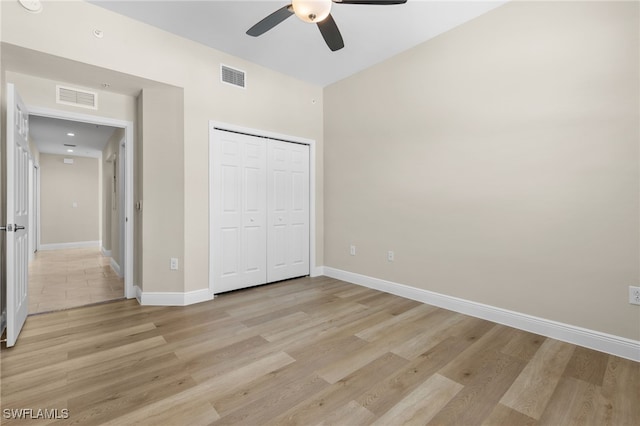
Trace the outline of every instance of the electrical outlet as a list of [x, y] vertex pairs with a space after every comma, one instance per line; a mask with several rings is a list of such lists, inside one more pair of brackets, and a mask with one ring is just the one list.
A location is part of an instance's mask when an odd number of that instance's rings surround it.
[[176, 258], [171, 258], [170, 261], [170, 269], [173, 270], [178, 270], [178, 259]]
[[394, 252], [392, 251], [388, 251], [387, 255], [387, 259], [389, 262], [393, 262], [394, 260]]
[[640, 287], [633, 286], [629, 286], [629, 303], [631, 304], [640, 305]]
[[351, 256], [355, 256], [356, 254], [356, 246], [354, 245], [350, 245], [350, 254]]

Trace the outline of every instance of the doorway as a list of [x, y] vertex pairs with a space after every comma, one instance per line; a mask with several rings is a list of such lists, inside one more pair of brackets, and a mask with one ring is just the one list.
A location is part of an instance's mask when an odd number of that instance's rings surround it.
[[[63, 145], [66, 152], [52, 154], [53, 160], [58, 162], [58, 167], [71, 167], [87, 160], [94, 163], [101, 187], [99, 201], [94, 207], [98, 211], [100, 229], [96, 238], [76, 235], [62, 242], [57, 242], [45, 236], [47, 212], [43, 203], [47, 186], [47, 169], [43, 167], [42, 154], [37, 164], [38, 187], [40, 196], [36, 195], [34, 203], [40, 220], [34, 226], [36, 241], [33, 258], [29, 268], [30, 288], [30, 314], [74, 307], [116, 299], [134, 297], [132, 282], [132, 260], [133, 254], [132, 229], [132, 206], [133, 170], [131, 161], [127, 161], [133, 148], [133, 123], [124, 121], [62, 111], [30, 107], [31, 122], [39, 120], [55, 120], [110, 130], [114, 132], [109, 141], [110, 149], [102, 148], [98, 157], [91, 158], [76, 156], [84, 150], [79, 140], [71, 137], [69, 143]], [[82, 208], [83, 201], [66, 199], [63, 203], [72, 211]], [[76, 232], [75, 226], [67, 226], [67, 231]], [[102, 156], [103, 152], [113, 154], [108, 158]], [[59, 211], [53, 221], [60, 220]], [[57, 190], [66, 187], [62, 183]], [[108, 220], [109, 226], [104, 228]]]

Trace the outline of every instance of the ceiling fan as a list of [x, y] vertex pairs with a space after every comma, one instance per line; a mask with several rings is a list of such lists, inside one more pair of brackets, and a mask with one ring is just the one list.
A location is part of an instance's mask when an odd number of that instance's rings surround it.
[[260, 21], [249, 29], [246, 34], [255, 37], [262, 35], [294, 14], [303, 21], [309, 23], [316, 23], [327, 45], [332, 51], [336, 51], [344, 47], [344, 43], [338, 27], [330, 13], [332, 3], [344, 4], [367, 5], [391, 5], [404, 4], [408, 0], [292, 0], [292, 3], [277, 10]]

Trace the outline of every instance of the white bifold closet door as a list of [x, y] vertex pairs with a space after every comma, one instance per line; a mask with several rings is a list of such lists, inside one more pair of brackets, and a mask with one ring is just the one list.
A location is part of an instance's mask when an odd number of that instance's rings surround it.
[[213, 165], [212, 212], [213, 216], [211, 252], [213, 291], [217, 293], [239, 289], [309, 274], [309, 146], [285, 142], [215, 129], [212, 150]]

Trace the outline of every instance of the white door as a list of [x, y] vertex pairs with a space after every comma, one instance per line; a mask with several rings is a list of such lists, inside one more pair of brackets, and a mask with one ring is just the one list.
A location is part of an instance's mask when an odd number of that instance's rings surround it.
[[27, 229], [28, 223], [28, 198], [29, 152], [27, 139], [28, 133], [28, 113], [15, 88], [12, 84], [7, 84], [7, 134], [6, 153], [7, 175], [7, 221], [6, 238], [7, 246], [6, 250], [7, 298], [7, 347], [14, 346], [28, 313], [28, 252], [29, 246]]
[[267, 221], [268, 225], [267, 234], [267, 281], [272, 282], [302, 276], [309, 274], [309, 145], [268, 140], [268, 165], [267, 204], [268, 214]]
[[214, 294], [266, 283], [266, 147], [263, 139], [238, 133], [214, 130], [212, 149], [214, 191], [212, 198], [213, 227], [211, 244], [212, 256], [212, 276], [214, 284]]

